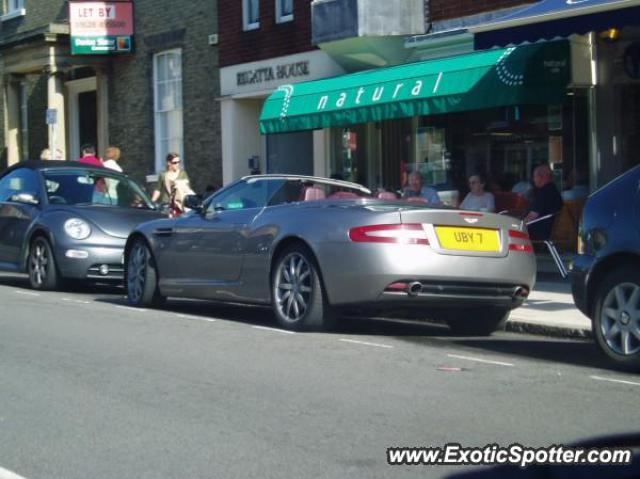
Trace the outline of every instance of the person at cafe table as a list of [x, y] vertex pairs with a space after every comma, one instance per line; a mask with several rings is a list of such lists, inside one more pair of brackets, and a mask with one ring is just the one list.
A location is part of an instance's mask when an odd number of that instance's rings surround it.
[[403, 191], [402, 198], [406, 199], [413, 198], [421, 198], [431, 205], [439, 206], [442, 205], [437, 192], [434, 188], [424, 185], [422, 176], [420, 172], [414, 171], [408, 176], [408, 186]]
[[486, 180], [483, 175], [477, 173], [469, 177], [469, 187], [470, 191], [460, 205], [460, 209], [488, 212], [495, 212], [495, 199], [493, 194], [485, 191]]
[[[545, 216], [558, 213], [563, 207], [563, 201], [560, 193], [553, 180], [553, 175], [549, 165], [543, 164], [535, 168], [533, 175], [534, 191], [534, 200], [530, 211], [524, 219], [525, 223], [528, 223]], [[548, 240], [551, 236], [554, 220], [554, 216], [545, 220], [536, 222], [528, 226], [529, 236], [534, 240]]]

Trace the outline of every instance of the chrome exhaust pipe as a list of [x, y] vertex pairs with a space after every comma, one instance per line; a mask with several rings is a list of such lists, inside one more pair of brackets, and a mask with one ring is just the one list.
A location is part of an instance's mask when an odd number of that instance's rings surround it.
[[423, 287], [421, 283], [417, 281], [413, 282], [411, 282], [408, 286], [408, 295], [411, 296], [416, 296], [420, 293], [422, 292]]
[[515, 290], [513, 294], [513, 299], [525, 299], [528, 297], [529, 293], [529, 289], [525, 287], [520, 286], [515, 288]]

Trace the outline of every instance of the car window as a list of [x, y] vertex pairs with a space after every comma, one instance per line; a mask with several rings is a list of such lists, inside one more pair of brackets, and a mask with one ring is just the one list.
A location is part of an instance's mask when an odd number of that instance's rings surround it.
[[50, 204], [91, 205], [98, 205], [112, 207], [153, 209], [148, 197], [136, 183], [127, 177], [108, 173], [101, 173], [84, 170], [62, 170], [52, 169], [44, 173], [47, 196]]
[[249, 178], [248, 180], [244, 180], [213, 196], [207, 206], [207, 213], [211, 213], [217, 210], [233, 210], [255, 208], [261, 208], [272, 204], [270, 200], [283, 186], [286, 182], [281, 179]]
[[9, 201], [12, 195], [19, 193], [30, 193], [37, 196], [40, 190], [38, 174], [34, 171], [28, 168], [20, 168], [8, 174], [0, 180], [0, 201]]
[[279, 188], [275, 189], [269, 200], [268, 206], [272, 206], [294, 202], [300, 201], [303, 188], [302, 182], [298, 181], [285, 181], [281, 183]]

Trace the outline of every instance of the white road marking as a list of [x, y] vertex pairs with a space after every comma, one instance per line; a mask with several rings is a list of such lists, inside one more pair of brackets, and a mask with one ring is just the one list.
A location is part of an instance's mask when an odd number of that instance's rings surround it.
[[146, 312], [149, 310], [142, 308], [138, 308], [126, 306], [119, 305], [115, 305], [114, 304], [115, 308], [129, 310], [129, 311], [140, 312]]
[[0, 479], [27, 479], [22, 476], [20, 476], [13, 472], [8, 470], [1, 467], [0, 468]]
[[602, 381], [612, 382], [616, 383], [629, 385], [640, 386], [639, 382], [628, 381], [624, 380], [613, 379], [596, 376], [590, 376], [591, 379]]
[[262, 330], [276, 332], [286, 334], [295, 334], [295, 332], [274, 328], [259, 326], [252, 326], [252, 328]]
[[340, 338], [339, 341], [355, 344], [363, 345], [382, 348], [389, 349], [393, 349], [394, 347], [390, 345], [381, 344], [362, 341], [343, 338]]
[[25, 291], [15, 290], [14, 289], [14, 293], [23, 295], [34, 296], [35, 296], [37, 297], [41, 295], [38, 293]]
[[71, 298], [61, 298], [61, 300], [67, 302], [71, 302], [81, 304], [91, 304], [91, 301], [73, 299]]
[[503, 366], [512, 367], [514, 366], [514, 364], [505, 362], [489, 360], [480, 358], [466, 356], [453, 354], [447, 354], [448, 357], [478, 362], [483, 363]]
[[215, 322], [218, 320], [217, 319], [201, 317], [201, 316], [188, 315], [184, 314], [177, 314], [177, 318], [178, 317], [186, 319], [196, 320], [208, 322]]

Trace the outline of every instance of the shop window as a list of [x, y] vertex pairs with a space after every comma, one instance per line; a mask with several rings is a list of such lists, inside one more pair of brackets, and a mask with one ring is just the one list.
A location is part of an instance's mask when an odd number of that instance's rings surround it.
[[21, 158], [24, 162], [29, 159], [29, 146], [28, 109], [28, 88], [25, 82], [21, 83], [19, 92], [20, 96], [20, 134]]
[[183, 110], [182, 87], [182, 63], [181, 50], [177, 49], [163, 52], [154, 55], [153, 68], [154, 108], [155, 158], [156, 172], [164, 168], [166, 155], [170, 152], [176, 152], [183, 158]]
[[368, 186], [368, 172], [370, 155], [369, 152], [369, 129], [367, 124], [361, 124], [342, 129], [334, 129], [332, 136], [332, 159], [330, 167], [330, 175], [332, 178], [355, 182]]
[[276, 0], [276, 22], [281, 23], [288, 22], [293, 20], [293, 0]]
[[260, 25], [259, 20], [259, 0], [243, 0], [243, 28], [245, 31], [249, 30], [258, 29]]
[[16, 17], [25, 15], [24, 0], [3, 0], [3, 14], [0, 20], [8, 20]]

